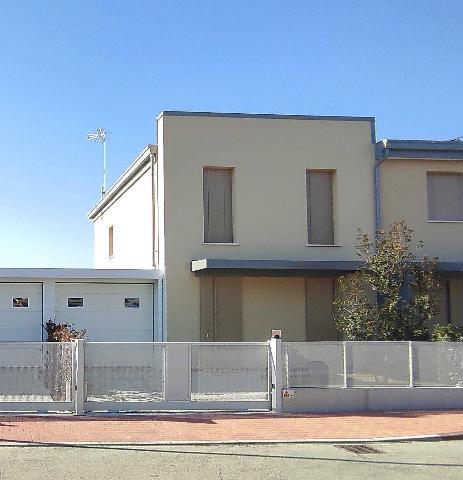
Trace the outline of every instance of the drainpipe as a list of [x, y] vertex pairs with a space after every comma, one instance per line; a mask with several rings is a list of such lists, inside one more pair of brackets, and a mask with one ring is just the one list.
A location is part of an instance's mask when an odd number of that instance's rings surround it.
[[375, 167], [374, 172], [375, 204], [375, 229], [377, 230], [382, 227], [381, 208], [381, 192], [380, 171], [380, 167], [385, 158], [384, 156], [386, 151], [385, 146], [385, 142], [384, 140], [376, 144], [375, 151]]

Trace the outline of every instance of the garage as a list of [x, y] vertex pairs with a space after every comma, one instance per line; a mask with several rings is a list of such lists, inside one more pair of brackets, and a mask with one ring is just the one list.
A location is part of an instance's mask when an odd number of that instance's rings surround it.
[[42, 337], [42, 283], [10, 282], [0, 282], [0, 341], [41, 341]]
[[62, 283], [56, 282], [55, 287], [55, 311], [57, 323], [70, 323], [77, 329], [86, 329], [89, 341], [154, 341], [154, 311], [153, 304], [155, 296], [155, 283]]

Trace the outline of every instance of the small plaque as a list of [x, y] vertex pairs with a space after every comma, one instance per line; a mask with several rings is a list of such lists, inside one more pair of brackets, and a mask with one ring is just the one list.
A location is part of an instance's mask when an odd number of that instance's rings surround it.
[[284, 389], [283, 392], [283, 397], [285, 398], [294, 397], [295, 395], [295, 391], [293, 390], [288, 389]]
[[282, 338], [281, 331], [282, 330], [272, 330], [271, 338], [272, 336], [272, 338], [276, 338], [280, 339]]

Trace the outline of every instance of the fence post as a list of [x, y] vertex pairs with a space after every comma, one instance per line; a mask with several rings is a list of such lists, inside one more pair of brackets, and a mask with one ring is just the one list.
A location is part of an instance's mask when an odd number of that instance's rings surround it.
[[283, 409], [282, 400], [283, 378], [283, 362], [281, 338], [278, 336], [272, 336], [270, 343], [271, 372], [272, 386], [272, 392], [271, 396], [272, 402], [272, 411], [276, 413], [282, 413]]
[[349, 342], [345, 341], [343, 343], [343, 364], [344, 384], [344, 388], [352, 387], [353, 360], [352, 357], [352, 346]]
[[409, 387], [413, 387], [414, 385], [414, 369], [415, 365], [414, 364], [414, 346], [412, 341], [409, 341]]
[[84, 415], [84, 367], [85, 363], [84, 361], [85, 341], [82, 339], [78, 339], [74, 341], [76, 342], [75, 351], [75, 415]]

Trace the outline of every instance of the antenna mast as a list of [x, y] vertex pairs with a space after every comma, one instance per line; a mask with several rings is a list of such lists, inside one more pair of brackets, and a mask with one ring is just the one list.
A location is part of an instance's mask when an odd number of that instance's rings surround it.
[[101, 188], [101, 195], [104, 196], [106, 192], [106, 139], [107, 133], [104, 128], [100, 127], [93, 133], [87, 134], [87, 139], [93, 141], [103, 144], [103, 184]]

